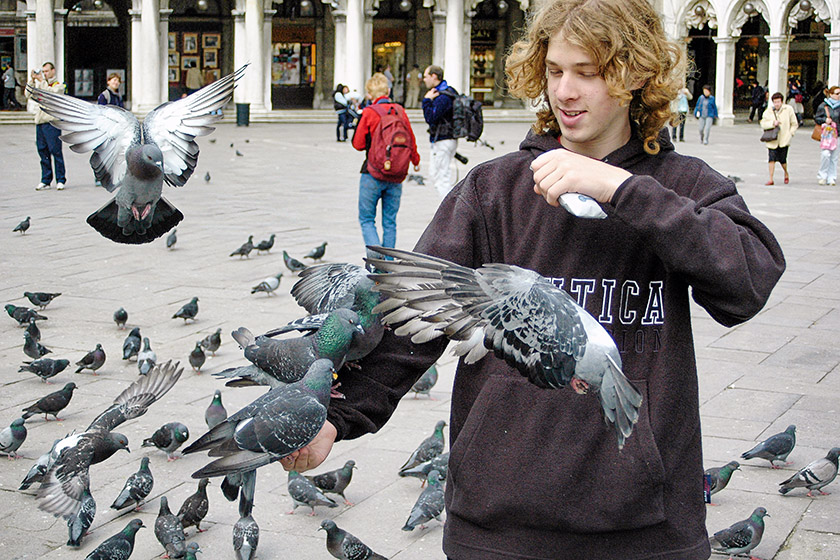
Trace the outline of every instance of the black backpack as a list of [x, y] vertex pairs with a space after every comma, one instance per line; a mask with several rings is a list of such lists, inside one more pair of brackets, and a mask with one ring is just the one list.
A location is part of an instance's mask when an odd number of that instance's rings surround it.
[[483, 122], [482, 103], [464, 94], [458, 94], [454, 88], [449, 87], [441, 92], [453, 99], [453, 114], [451, 126], [452, 134], [453, 138], [465, 138], [469, 141], [475, 142], [479, 139], [483, 131]]

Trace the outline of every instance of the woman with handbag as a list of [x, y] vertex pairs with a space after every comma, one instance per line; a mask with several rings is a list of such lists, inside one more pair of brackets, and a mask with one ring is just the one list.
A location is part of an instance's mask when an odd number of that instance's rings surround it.
[[[838, 154], [836, 134], [837, 128], [840, 124], [840, 86], [835, 86], [825, 89], [825, 100], [818, 106], [814, 116], [814, 121], [821, 129], [821, 154], [820, 167], [818, 173], [818, 181], [821, 186], [827, 184], [832, 186], [836, 184], [838, 161]], [[832, 127], [834, 131], [834, 148], [829, 148], [832, 144], [830, 136]], [[828, 140], [824, 141], [824, 136], [829, 136]]]
[[[764, 111], [760, 123], [765, 132], [762, 136], [762, 141], [765, 141], [768, 149], [769, 173], [769, 180], [766, 185], [774, 185], [774, 177], [775, 163], [779, 161], [784, 171], [784, 183], [789, 184], [789, 177], [787, 163], [787, 153], [794, 134], [799, 125], [794, 111], [792, 107], [783, 103], [784, 97], [779, 91], [771, 95], [771, 105]], [[777, 130], [775, 139], [767, 139], [767, 131]]]

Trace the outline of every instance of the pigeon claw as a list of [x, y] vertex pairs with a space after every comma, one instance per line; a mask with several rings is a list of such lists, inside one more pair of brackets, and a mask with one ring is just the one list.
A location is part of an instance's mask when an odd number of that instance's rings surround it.
[[141, 220], [140, 216], [139, 211], [137, 207], [132, 205], [131, 210], [133, 216], [135, 220], [139, 221]]
[[577, 394], [584, 395], [588, 393], [589, 388], [589, 384], [586, 382], [577, 378], [573, 378], [570, 383], [571, 387]]

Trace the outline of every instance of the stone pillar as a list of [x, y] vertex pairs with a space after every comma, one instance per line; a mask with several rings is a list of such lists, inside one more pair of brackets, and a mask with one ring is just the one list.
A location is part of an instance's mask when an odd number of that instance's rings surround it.
[[766, 36], [765, 38], [769, 44], [768, 88], [770, 95], [777, 91], [786, 94], [787, 90], [788, 50], [789, 44], [788, 37], [784, 36]]
[[432, 58], [432, 64], [439, 66], [444, 67], [445, 58], [446, 32], [446, 13], [435, 9], [432, 14], [433, 30], [432, 37], [433, 41]]
[[444, 50], [444, 76], [446, 81], [460, 92], [465, 92], [465, 86], [463, 31], [465, 17], [463, 0], [448, 0], [446, 8], [445, 41]]
[[828, 87], [839, 85], [840, 83], [840, 34], [832, 34], [830, 35], [826, 35], [825, 38], [829, 44], [828, 75]]
[[[248, 62], [247, 53], [245, 22], [245, 12], [238, 10], [232, 10], [231, 13], [233, 19], [234, 37], [234, 47], [233, 51], [234, 69], [238, 69]], [[239, 86], [234, 89], [234, 103], [245, 103], [247, 99], [245, 83], [249, 74], [253, 71], [253, 67], [249, 66], [244, 75]]]
[[159, 29], [160, 17], [159, 11], [160, 7], [159, 0], [141, 0], [140, 33], [141, 67], [140, 90], [141, 96], [135, 100], [134, 112], [147, 113], [157, 107], [162, 101], [160, 97], [161, 89], [160, 44], [160, 33]]
[[462, 93], [469, 94], [471, 86], [471, 73], [472, 69], [471, 60], [471, 41], [472, 19], [477, 12], [471, 9], [464, 12], [464, 20], [462, 37], [460, 43], [462, 47], [461, 62], [463, 70], [462, 87], [455, 86], [458, 91]]
[[270, 111], [273, 107], [272, 102], [272, 82], [271, 78], [272, 62], [272, 50], [273, 52], [272, 34], [273, 16], [277, 10], [269, 9], [265, 9], [263, 15], [263, 25], [264, 65], [264, 72], [265, 76], [263, 94], [263, 106]]
[[333, 82], [331, 85], [333, 90], [339, 83], [346, 84], [346, 75], [347, 17], [346, 12], [341, 10], [333, 10], [333, 16], [335, 24], [334, 54]]
[[169, 100], [168, 71], [168, 46], [169, 18], [173, 11], [172, 9], [160, 9], [160, 30], [159, 55], [160, 83], [161, 87], [160, 94], [160, 101], [164, 102]]
[[54, 12], [54, 44], [55, 52], [54, 63], [56, 70], [56, 79], [60, 82], [66, 84], [65, 67], [65, 25], [68, 9], [56, 9]]
[[32, 72], [40, 67], [40, 56], [36, 47], [38, 43], [38, 29], [36, 19], [36, 11], [25, 11], [26, 18], [27, 40], [30, 46], [27, 50], [27, 57], [26, 80], [29, 81]]
[[719, 124], [724, 125], [734, 124], [733, 98], [734, 84], [734, 60], [736, 37], [713, 37], [717, 45], [716, 52], [716, 75], [715, 96], [718, 107]]
[[37, 70], [41, 68], [44, 63], [49, 61], [55, 63], [54, 9], [52, 0], [36, 0], [35, 23], [37, 28], [36, 41], [28, 40], [28, 49], [37, 53], [36, 60], [33, 70]]
[[246, 75], [243, 80], [247, 103], [251, 104], [250, 113], [268, 111], [265, 102], [265, 86], [266, 78], [264, 32], [264, 12], [262, 0], [247, 0], [245, 14], [245, 35], [247, 58], [251, 64]]
[[[363, 0], [347, 0], [346, 17], [346, 33], [345, 42], [342, 46], [346, 53], [344, 63], [344, 75], [339, 81], [363, 96], [365, 80], [364, 74], [365, 64], [365, 55], [353, 55], [359, 53], [370, 40], [364, 37], [365, 16]], [[370, 53], [366, 56], [370, 58]]]
[[324, 101], [324, 97], [326, 73], [324, 67], [326, 58], [324, 55], [324, 24], [323, 19], [316, 19], [315, 43], [316, 49], [316, 63], [315, 86], [313, 104], [313, 108], [328, 108]]
[[131, 36], [130, 76], [128, 77], [130, 89], [130, 102], [129, 107], [134, 112], [139, 112], [139, 101], [142, 97], [141, 91], [143, 79], [143, 58], [141, 28], [141, 10], [128, 10], [131, 21], [130, 38]]
[[361, 54], [362, 64], [362, 85], [363, 87], [367, 80], [373, 73], [372, 55], [373, 23], [373, 19], [378, 10], [376, 9], [367, 9], [365, 12], [363, 35], [365, 39]]

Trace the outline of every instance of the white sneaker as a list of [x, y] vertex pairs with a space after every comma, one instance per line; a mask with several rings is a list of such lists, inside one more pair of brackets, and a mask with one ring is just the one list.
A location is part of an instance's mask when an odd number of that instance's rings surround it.
[[826, 185], [826, 183], [827, 183], [825, 179], [819, 179], [818, 181], [818, 185]]
[[61, 182], [58, 182], [56, 186], [56, 189], [59, 190], [64, 190], [65, 186], [65, 183]]
[[37, 191], [46, 190], [51, 188], [51, 185], [49, 184], [39, 183], [38, 186], [36, 186], [35, 190]]
[[830, 186], [836, 186], [836, 182], [835, 181], [831, 181], [827, 184]]

